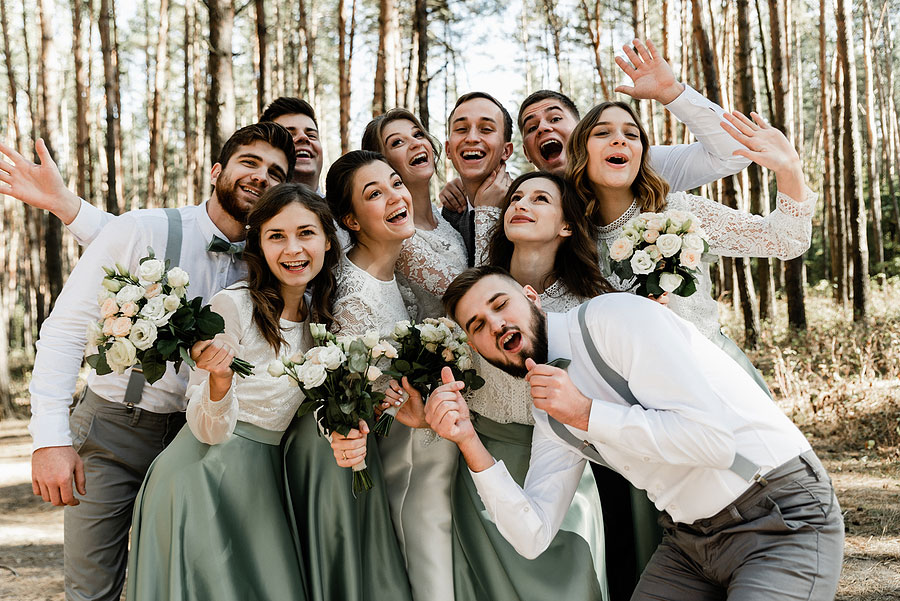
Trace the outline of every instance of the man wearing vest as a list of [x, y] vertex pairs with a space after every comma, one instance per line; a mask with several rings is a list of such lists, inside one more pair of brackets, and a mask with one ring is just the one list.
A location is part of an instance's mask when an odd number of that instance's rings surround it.
[[523, 491], [512, 479], [502, 462], [495, 462], [475, 434], [466, 405], [449, 371], [426, 405], [426, 420], [438, 434], [457, 443], [470, 469], [481, 498], [503, 536], [525, 557], [536, 557], [547, 547], [560, 527], [587, 459], [608, 465], [644, 491], [662, 512], [664, 538], [645, 570], [632, 599], [677, 600], [833, 599], [842, 563], [843, 521], [831, 482], [805, 438], [742, 368], [702, 335], [695, 327], [655, 302], [623, 292], [600, 296], [565, 314], [543, 313], [538, 296], [530, 286], [522, 287], [501, 268], [483, 267], [464, 272], [451, 284], [444, 298], [445, 310], [466, 330], [471, 345], [488, 361], [531, 382], [536, 424], [530, 466]]
[[[188, 367], [184, 366], [176, 373], [170, 365], [164, 376], [150, 387], [138, 370], [99, 376], [92, 370], [87, 377], [87, 391], [70, 416], [69, 411], [84, 353], [87, 324], [100, 318], [97, 296], [104, 274], [102, 267], [119, 263], [135, 273], [148, 248], [190, 273], [189, 297], [201, 296], [205, 304], [217, 292], [245, 276], [246, 269], [238, 257], [243, 244], [246, 215], [266, 188], [292, 179], [295, 150], [290, 132], [276, 123], [260, 123], [240, 129], [226, 142], [211, 173], [214, 189], [209, 199], [198, 206], [133, 211], [111, 220], [87, 248], [73, 270], [41, 330], [30, 388], [32, 416], [29, 429], [33, 439], [32, 471], [34, 492], [55, 505], [66, 505], [64, 530], [65, 586], [67, 600], [118, 600], [124, 583], [128, 537], [134, 499], [152, 460], [173, 439], [183, 424]], [[30, 204], [51, 204], [43, 195], [74, 196], [65, 186], [43, 143], [37, 142], [41, 166], [34, 165], [4, 145], [0, 148], [14, 163], [2, 163], [10, 194]]]

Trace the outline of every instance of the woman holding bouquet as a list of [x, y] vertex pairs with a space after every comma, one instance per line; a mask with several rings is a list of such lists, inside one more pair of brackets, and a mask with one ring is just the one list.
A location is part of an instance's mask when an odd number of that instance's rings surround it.
[[[331, 217], [324, 202], [302, 185], [285, 184], [266, 191], [248, 217], [247, 243], [243, 255], [248, 267], [248, 281], [223, 290], [211, 299], [212, 308], [224, 318], [225, 331], [213, 340], [197, 343], [192, 352], [197, 363], [188, 388], [187, 425], [151, 466], [135, 504], [127, 584], [128, 601], [169, 599], [224, 600], [307, 598], [303, 565], [286, 510], [280, 440], [301, 402], [301, 393], [285, 378], [272, 377], [264, 366], [279, 356], [305, 351], [311, 344], [309, 322], [330, 322], [335, 280], [332, 270], [342, 256]], [[230, 364], [236, 355], [256, 365], [255, 372], [244, 378], [235, 377]]]

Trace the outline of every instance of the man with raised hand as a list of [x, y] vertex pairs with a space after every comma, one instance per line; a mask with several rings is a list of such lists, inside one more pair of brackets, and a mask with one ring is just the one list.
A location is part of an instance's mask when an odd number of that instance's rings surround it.
[[466, 330], [471, 346], [489, 362], [531, 383], [535, 422], [531, 460], [523, 489], [516, 484], [502, 462], [496, 462], [478, 438], [470, 420], [468, 408], [449, 369], [425, 405], [426, 419], [437, 434], [458, 444], [486, 508], [504, 536], [524, 557], [535, 558], [545, 549], [559, 529], [587, 460], [608, 465], [646, 493], [661, 511], [665, 536], [644, 572], [631, 600], [825, 600], [834, 598], [841, 568], [844, 530], [841, 513], [830, 479], [804, 436], [744, 370], [689, 323], [651, 300], [625, 293], [603, 294], [564, 314], [542, 312], [538, 294], [529, 286], [522, 287], [500, 267], [479, 267], [462, 273], [444, 295], [445, 310]]
[[[33, 438], [32, 471], [33, 493], [56, 505], [65, 505], [64, 532], [65, 589], [67, 601], [118, 600], [124, 583], [129, 531], [134, 500], [152, 459], [173, 439], [183, 425], [188, 368], [184, 366], [177, 373], [170, 365], [162, 378], [150, 386], [136, 369], [100, 376], [93, 370], [88, 374], [85, 395], [69, 415], [87, 340], [87, 325], [100, 319], [97, 297], [104, 274], [103, 268], [119, 263], [135, 274], [150, 246], [158, 258], [166, 258], [190, 274], [190, 293], [208, 302], [215, 293], [244, 277], [247, 269], [238, 258], [244, 240], [246, 216], [266, 188], [292, 179], [295, 151], [293, 139], [285, 128], [269, 121], [242, 128], [228, 139], [210, 173], [214, 190], [206, 203], [175, 209], [135, 210], [111, 220], [84, 252], [66, 282], [51, 313], [42, 326], [30, 385], [32, 418], [28, 428]], [[47, 206], [59, 200], [80, 202], [66, 187], [45, 145], [39, 140], [36, 145], [41, 165], [34, 164], [3, 144], [0, 150], [12, 162], [0, 161], [0, 191], [35, 206]]]

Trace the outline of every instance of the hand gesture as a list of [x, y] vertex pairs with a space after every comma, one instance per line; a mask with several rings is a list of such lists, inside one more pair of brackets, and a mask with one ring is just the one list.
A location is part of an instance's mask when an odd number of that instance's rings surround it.
[[670, 298], [668, 292], [664, 292], [663, 294], [658, 296], [649, 295], [647, 297], [665, 307], [667, 307], [669, 303]]
[[333, 431], [331, 435], [331, 445], [337, 463], [340, 467], [347, 468], [352, 467], [364, 461], [367, 451], [366, 445], [369, 428], [367, 424], [364, 420], [360, 420], [358, 429], [353, 429], [345, 436]]
[[501, 162], [498, 166], [485, 180], [479, 187], [475, 195], [473, 202], [473, 206], [489, 206], [502, 208], [504, 203], [506, 194], [511, 184], [511, 179], [506, 170], [505, 163]]
[[80, 200], [74, 193], [67, 189], [57, 166], [51, 157], [43, 140], [39, 138], [35, 145], [40, 164], [32, 163], [12, 148], [0, 143], [0, 150], [10, 161], [0, 160], [0, 180], [4, 185], [0, 186], [0, 192], [13, 197], [29, 205], [42, 210], [48, 210], [59, 218], [67, 225], [76, 217], [80, 207]]
[[619, 86], [615, 88], [615, 92], [620, 92], [637, 99], [645, 99], [656, 100], [664, 104], [668, 104], [677, 98], [684, 90], [684, 86], [676, 80], [674, 73], [669, 65], [659, 54], [652, 42], [647, 40], [646, 45], [640, 40], [636, 38], [632, 41], [634, 48], [627, 44], [622, 47], [629, 61], [619, 55], [615, 59], [616, 63], [632, 81], [632, 86]]
[[460, 392], [464, 387], [464, 382], [455, 381], [450, 367], [445, 366], [441, 371], [441, 375], [443, 384], [433, 390], [425, 407], [425, 414], [427, 423], [438, 435], [459, 445], [466, 442], [476, 435], [471, 421], [468, 407]]
[[413, 428], [427, 428], [428, 424], [425, 418], [425, 408], [421, 394], [408, 381], [407, 376], [402, 376], [402, 385], [392, 378], [385, 392], [386, 397], [379, 409], [383, 411], [393, 406], [399, 408], [395, 418], [406, 426]]
[[586, 431], [588, 426], [592, 402], [578, 390], [565, 370], [545, 364], [537, 364], [533, 359], [527, 358], [525, 364], [528, 373], [524, 379], [531, 385], [531, 393], [535, 407], [545, 411], [557, 420], [561, 422]]
[[468, 202], [461, 179], [457, 178], [449, 180], [439, 193], [439, 198], [443, 207], [448, 210], [459, 213], [465, 212], [468, 206]]
[[32, 455], [32, 477], [33, 493], [42, 497], [44, 501], [49, 502], [56, 506], [70, 505], [75, 506], [79, 504], [73, 493], [73, 476], [75, 487], [80, 495], [86, 495], [84, 468], [82, 460], [73, 447], [69, 445], [65, 446], [39, 448]]
[[213, 340], [200, 341], [193, 345], [191, 352], [191, 357], [196, 363], [196, 367], [207, 371], [214, 377], [231, 380], [233, 373], [231, 365], [236, 353], [226, 345], [213, 339]]

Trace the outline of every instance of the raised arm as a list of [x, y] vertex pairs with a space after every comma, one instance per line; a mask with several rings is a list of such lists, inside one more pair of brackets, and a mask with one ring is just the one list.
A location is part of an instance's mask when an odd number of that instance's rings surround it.
[[[441, 249], [433, 246], [421, 235], [417, 232], [414, 236], [404, 241], [401, 252], [395, 269], [411, 282], [415, 282], [431, 294], [439, 297], [443, 295], [450, 283], [463, 271], [467, 268], [467, 264], [454, 261], [452, 256]], [[465, 245], [460, 235], [457, 242], [461, 245]]]
[[720, 124], [724, 111], [721, 107], [702, 96], [691, 87], [677, 81], [671, 68], [648, 39], [645, 46], [640, 40], [634, 39], [634, 48], [628, 45], [623, 47], [628, 60], [622, 57], [616, 57], [617, 64], [633, 82], [631, 86], [618, 86], [615, 90], [638, 99], [647, 99], [659, 101], [685, 125], [697, 139], [697, 143], [665, 146], [651, 146], [649, 156], [651, 167], [668, 181], [673, 191], [688, 190], [738, 172], [745, 168], [750, 162], [733, 153], [742, 146], [730, 136], [723, 134]]
[[51, 212], [67, 226], [80, 245], [87, 246], [95, 239], [105, 224], [114, 216], [104, 212], [81, 199], [66, 187], [59, 170], [42, 139], [38, 139], [34, 146], [40, 163], [36, 164], [28, 160], [12, 148], [0, 143], [0, 151], [9, 160], [0, 160], [0, 192], [13, 197], [33, 207]]

